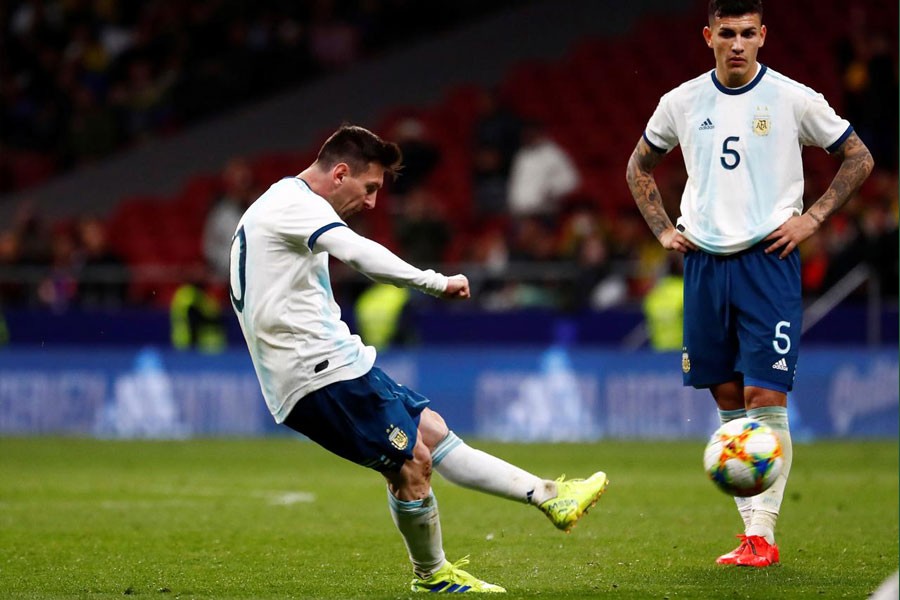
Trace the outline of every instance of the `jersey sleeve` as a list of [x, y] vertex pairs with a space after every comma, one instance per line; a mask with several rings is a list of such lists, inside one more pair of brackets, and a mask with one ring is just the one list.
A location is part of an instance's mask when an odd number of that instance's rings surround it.
[[678, 134], [675, 121], [673, 117], [672, 94], [668, 93], [661, 98], [644, 131], [643, 138], [652, 149], [660, 153], [667, 153], [679, 144]]
[[821, 94], [815, 94], [808, 97], [805, 109], [799, 124], [799, 142], [805, 146], [815, 146], [823, 148], [830, 153], [836, 150], [850, 135], [854, 130], [848, 121], [838, 116], [834, 110]]
[[393, 284], [399, 287], [410, 287], [434, 296], [440, 296], [447, 288], [448, 280], [446, 276], [431, 270], [422, 270], [404, 261], [382, 245], [357, 234], [347, 227], [335, 227], [322, 232], [316, 243], [321, 249], [377, 282]]

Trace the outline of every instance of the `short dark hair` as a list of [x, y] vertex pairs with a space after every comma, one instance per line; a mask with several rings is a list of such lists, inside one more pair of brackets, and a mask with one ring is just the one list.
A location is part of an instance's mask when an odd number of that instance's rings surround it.
[[397, 144], [384, 140], [374, 133], [362, 127], [349, 124], [344, 124], [328, 138], [320, 149], [316, 161], [325, 168], [329, 168], [341, 162], [347, 163], [352, 173], [359, 173], [365, 171], [370, 163], [376, 163], [384, 167], [386, 171], [395, 178], [401, 167], [402, 159], [402, 152]]
[[709, 0], [708, 7], [708, 16], [710, 21], [717, 17], [721, 17], [738, 16], [746, 14], [759, 14], [762, 19], [763, 12], [763, 5], [762, 0]]

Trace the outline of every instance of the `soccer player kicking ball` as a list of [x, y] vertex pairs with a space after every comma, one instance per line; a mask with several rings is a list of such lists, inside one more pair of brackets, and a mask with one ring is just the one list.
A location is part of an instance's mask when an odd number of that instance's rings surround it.
[[[704, 37], [715, 58], [715, 68], [663, 95], [628, 163], [627, 180], [638, 207], [664, 248], [684, 253], [684, 336], [682, 362], [685, 385], [711, 389], [722, 423], [747, 416], [767, 424], [777, 433], [784, 452], [783, 472], [769, 490], [751, 498], [735, 498], [745, 529], [738, 548], [718, 558], [717, 563], [764, 567], [780, 562], [774, 531], [793, 457], [787, 410], [787, 392], [792, 389], [797, 361], [802, 312], [799, 244], [816, 232], [824, 220], [846, 203], [874, 167], [871, 155], [848, 122], [838, 117], [821, 95], [757, 62], [757, 53], [766, 40], [761, 0], [710, 0]], [[652, 172], [665, 154], [680, 143], [688, 176], [676, 227], [667, 216]], [[842, 160], [836, 175], [826, 192], [803, 214], [802, 146], [819, 146]]]
[[346, 125], [339, 128], [322, 146], [314, 163], [297, 176], [277, 181], [246, 210], [238, 225], [231, 247], [231, 300], [241, 326], [268, 408], [276, 421], [298, 431], [336, 455], [381, 472], [387, 481], [389, 510], [406, 545], [415, 575], [410, 588], [415, 592], [505, 592], [503, 587], [483, 582], [460, 568], [469, 561], [448, 562], [444, 555], [438, 505], [430, 484], [432, 469], [459, 485], [536, 506], [559, 528], [568, 532], [599, 498], [608, 482], [601, 471], [584, 480], [545, 480], [469, 446], [452, 432], [438, 413], [428, 408], [429, 399], [395, 382], [375, 365], [376, 349], [365, 345], [343, 322], [330, 285], [328, 262], [331, 255], [376, 281], [409, 287], [442, 298], [465, 299], [471, 295], [465, 275], [448, 276], [411, 266], [380, 245], [351, 231], [344, 219], [364, 209], [373, 209], [386, 172], [395, 177], [403, 160], [398, 146], [361, 127]]

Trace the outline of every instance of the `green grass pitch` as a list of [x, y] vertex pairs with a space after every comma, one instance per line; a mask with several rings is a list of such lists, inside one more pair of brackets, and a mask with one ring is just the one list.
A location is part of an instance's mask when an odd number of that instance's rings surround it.
[[[298, 438], [279, 437], [266, 439], [129, 442], [50, 438], [0, 439], [0, 598], [236, 598], [407, 598], [411, 575], [404, 548], [387, 510], [384, 485], [378, 475], [345, 462]], [[740, 523], [732, 500], [714, 488], [701, 471], [702, 442], [609, 441], [593, 444], [502, 444], [469, 442], [543, 476], [585, 476], [599, 468], [608, 472], [611, 484], [601, 501], [570, 535], [557, 531], [536, 509], [452, 486], [435, 475], [447, 555], [452, 561], [469, 554], [472, 573], [508, 588], [512, 598], [864, 598], [898, 567], [898, 441], [796, 443], [793, 470], [779, 525], [782, 565], [760, 570], [716, 566], [714, 557], [734, 547]]]

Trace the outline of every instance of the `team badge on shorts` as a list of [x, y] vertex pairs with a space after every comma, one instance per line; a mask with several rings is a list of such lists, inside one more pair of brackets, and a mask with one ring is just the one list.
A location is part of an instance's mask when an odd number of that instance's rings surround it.
[[389, 429], [388, 439], [393, 446], [398, 450], [405, 450], [409, 443], [409, 437], [405, 432], [398, 427], [391, 425], [392, 429]]
[[684, 373], [690, 373], [691, 365], [688, 353], [686, 349], [683, 349], [682, 356], [682, 369]]

